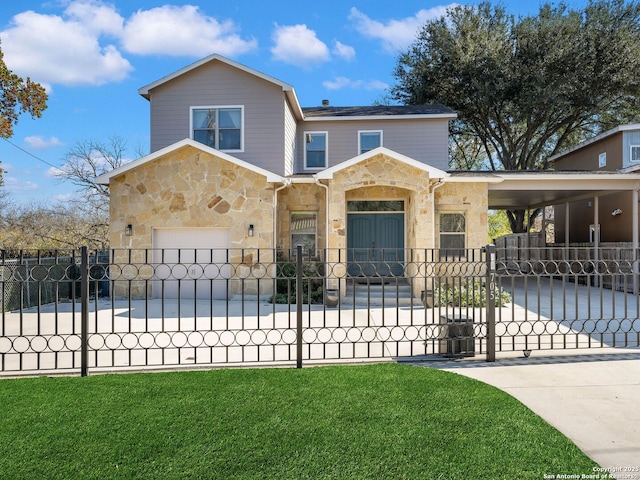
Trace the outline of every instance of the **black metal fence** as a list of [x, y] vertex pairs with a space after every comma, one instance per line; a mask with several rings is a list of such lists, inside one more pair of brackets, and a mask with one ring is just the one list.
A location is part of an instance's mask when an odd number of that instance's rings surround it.
[[499, 289], [511, 298], [507, 308], [496, 309], [496, 331], [497, 351], [505, 351], [586, 348], [603, 347], [640, 347], [639, 251], [631, 247], [615, 245], [595, 249], [592, 245], [561, 245], [542, 248], [520, 248], [516, 250], [498, 249], [497, 276]]
[[343, 250], [323, 250], [306, 255], [267, 249], [177, 249], [56, 252], [45, 255], [34, 252], [0, 252], [0, 374], [73, 373], [151, 369], [260, 365], [299, 365], [328, 362], [350, 362], [434, 355], [457, 357], [484, 355], [491, 362], [498, 352], [639, 345], [640, 331], [637, 252], [618, 252], [618, 260], [606, 251], [572, 252], [563, 249], [533, 250], [514, 259], [490, 245], [482, 249], [467, 250], [462, 258], [441, 251], [408, 249], [364, 256]]
[[[486, 353], [487, 320], [485, 307], [487, 264], [483, 250], [470, 250], [465, 258], [443, 258], [441, 252], [429, 250], [405, 250], [384, 258], [394, 258], [392, 268], [398, 275], [391, 274], [389, 261], [353, 263], [348, 251], [329, 250], [306, 254], [254, 249], [110, 250], [106, 255], [84, 250], [54, 255], [58, 262], [24, 251], [12, 257], [5, 252], [0, 263], [0, 286], [3, 296], [0, 331], [0, 370], [6, 374], [47, 371], [67, 373], [126, 369], [237, 365], [274, 365], [375, 359], [440, 354], [459, 356]], [[26, 291], [37, 292], [29, 302], [6, 302], [6, 291], [24, 300]], [[352, 273], [365, 269], [367, 277]]]

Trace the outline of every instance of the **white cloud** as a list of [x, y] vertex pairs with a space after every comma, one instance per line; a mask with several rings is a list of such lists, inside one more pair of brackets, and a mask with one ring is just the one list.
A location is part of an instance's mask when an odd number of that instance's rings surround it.
[[33, 191], [39, 188], [37, 184], [33, 182], [21, 180], [15, 177], [11, 176], [3, 176], [4, 184], [2, 188], [11, 193], [17, 194], [23, 192]]
[[58, 15], [46, 15], [29, 10], [15, 15], [5, 30], [0, 32], [5, 63], [15, 73], [41, 83], [50, 91], [52, 85], [101, 85], [124, 80], [134, 68], [123, 53], [169, 55], [182, 55], [192, 57], [204, 56], [215, 52], [230, 56], [241, 54], [257, 48], [257, 42], [254, 38], [244, 39], [237, 34], [238, 27], [231, 21], [220, 21], [202, 14], [195, 5], [176, 6], [168, 5], [147, 10], [139, 10], [126, 20], [119, 14], [114, 5], [100, 0], [73, 0], [68, 2], [64, 11]]
[[14, 16], [8, 29], [0, 33], [5, 61], [10, 69], [23, 76], [29, 76], [35, 81], [48, 84], [79, 85], [98, 85], [123, 80], [133, 68], [112, 43], [101, 45], [100, 40], [118, 33], [122, 20], [112, 8], [105, 6], [98, 8], [90, 15], [87, 11], [89, 2], [72, 2], [62, 16], [41, 14], [31, 11], [22, 12]]
[[113, 5], [105, 4], [98, 0], [79, 0], [70, 2], [64, 13], [70, 18], [81, 24], [90, 31], [105, 34], [109, 34], [117, 37], [121, 35], [123, 27], [123, 17], [114, 9]]
[[204, 56], [214, 53], [225, 55], [236, 55], [248, 52], [257, 48], [257, 42], [254, 38], [246, 40], [241, 38], [237, 33], [238, 27], [230, 20], [220, 22], [214, 18], [202, 14], [197, 6], [189, 5], [180, 6], [164, 5], [164, 6], [136, 12], [125, 22], [124, 33], [122, 39], [123, 46], [128, 52], [143, 55], [154, 54], [196, 56]]
[[447, 10], [458, 5], [455, 2], [447, 5], [435, 7], [428, 9], [422, 9], [413, 16], [404, 18], [399, 20], [393, 19], [383, 22], [373, 20], [353, 6], [348, 17], [354, 22], [355, 29], [364, 36], [380, 40], [385, 50], [393, 54], [405, 49], [414, 41], [419, 30], [427, 21], [439, 18], [445, 15]]
[[324, 87], [330, 90], [337, 90], [348, 87], [354, 83], [351, 80], [345, 77], [337, 77], [332, 81], [324, 81], [323, 84]]
[[329, 90], [338, 90], [347, 88], [354, 89], [361, 89], [374, 91], [377, 90], [385, 90], [390, 86], [386, 83], [378, 80], [365, 81], [361, 80], [354, 80], [344, 77], [337, 77], [332, 81], [328, 80], [323, 82], [323, 86]]
[[62, 143], [57, 137], [53, 136], [46, 138], [42, 136], [29, 136], [24, 138], [24, 142], [29, 148], [36, 149], [43, 149], [62, 145]]
[[69, 193], [67, 194], [60, 194], [54, 195], [53, 199], [59, 202], [66, 202], [71, 201], [77, 199], [78, 195]]
[[272, 38], [275, 44], [271, 49], [273, 59], [279, 61], [304, 68], [308, 68], [325, 62], [331, 59], [329, 49], [326, 44], [317, 38], [315, 31], [311, 30], [304, 24], [285, 26], [276, 25]]
[[351, 61], [355, 58], [356, 54], [355, 50], [353, 47], [343, 44], [336, 40], [332, 52], [337, 56], [347, 61]]
[[59, 176], [60, 174], [65, 173], [60, 168], [56, 167], [50, 167], [45, 173], [45, 177], [55, 178]]

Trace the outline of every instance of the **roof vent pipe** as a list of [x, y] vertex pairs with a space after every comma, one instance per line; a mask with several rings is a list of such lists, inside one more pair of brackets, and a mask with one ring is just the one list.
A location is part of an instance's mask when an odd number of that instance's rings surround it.
[[322, 102], [322, 106], [329, 106], [329, 102], [330, 103], [328, 99], [323, 99]]

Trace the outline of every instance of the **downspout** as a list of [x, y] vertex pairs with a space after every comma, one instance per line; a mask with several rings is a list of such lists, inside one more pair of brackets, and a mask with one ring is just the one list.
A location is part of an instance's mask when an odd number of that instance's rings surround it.
[[283, 186], [279, 187], [274, 190], [274, 199], [273, 206], [274, 204], [273, 210], [274, 208], [273, 217], [273, 247], [275, 253], [277, 250], [277, 225], [278, 215], [277, 217], [278, 211], [278, 192], [290, 186], [292, 181], [289, 179], [283, 179]]
[[329, 240], [328, 236], [329, 234], [329, 187], [321, 183], [314, 174], [314, 180], [317, 185], [325, 189], [325, 250], [327, 253], [328, 258]]
[[436, 249], [436, 230], [435, 207], [435, 190], [440, 187], [444, 185], [443, 179], [438, 179], [438, 181], [430, 185], [429, 190], [430, 195], [431, 193], [432, 201], [432, 206], [431, 210], [432, 218], [432, 228], [431, 232], [432, 242], [431, 240], [432, 249]]

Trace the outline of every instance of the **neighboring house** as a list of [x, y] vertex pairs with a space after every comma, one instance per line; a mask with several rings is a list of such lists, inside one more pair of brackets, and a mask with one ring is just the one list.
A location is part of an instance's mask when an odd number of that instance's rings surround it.
[[[555, 206], [556, 243], [561, 243], [566, 241], [571, 243], [630, 242], [637, 241], [638, 229], [637, 200], [639, 184], [635, 189], [616, 192], [601, 192], [596, 195], [585, 195], [570, 202]], [[602, 173], [603, 177], [611, 173], [628, 174], [640, 172], [640, 124], [632, 124], [619, 126], [594, 137], [550, 158], [556, 171], [573, 172], [585, 171]]]
[[[229, 260], [249, 269], [269, 261], [269, 249], [281, 249], [287, 256], [297, 244], [303, 244], [307, 253], [328, 261], [359, 262], [349, 266], [349, 275], [359, 276], [395, 274], [410, 275], [410, 271], [395, 270], [412, 250], [416, 263], [424, 257], [425, 249], [440, 248], [454, 254], [487, 244], [488, 186], [503, 180], [494, 174], [482, 175], [448, 174], [448, 123], [457, 115], [446, 106], [300, 107], [293, 86], [216, 54], [212, 55], [138, 90], [150, 103], [151, 154], [96, 178], [99, 183], [110, 185], [110, 246], [114, 249], [128, 249], [132, 261], [166, 263], [177, 253], [156, 248], [231, 249]], [[226, 263], [226, 250], [207, 251], [182, 252], [181, 262]], [[251, 286], [246, 282], [234, 282], [230, 292], [221, 286], [213, 295], [234, 295], [242, 288], [253, 294], [270, 295], [271, 282]], [[372, 255], [385, 254], [384, 263], [371, 263]], [[158, 294], [142, 284], [138, 294]], [[149, 248], [153, 248], [152, 259], [146, 257]], [[509, 192], [500, 192], [502, 202]], [[209, 291], [192, 293], [206, 296]]]

